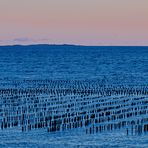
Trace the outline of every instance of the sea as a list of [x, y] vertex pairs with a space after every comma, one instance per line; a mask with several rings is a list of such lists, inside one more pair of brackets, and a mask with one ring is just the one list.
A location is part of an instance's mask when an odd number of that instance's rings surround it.
[[[40, 128], [27, 131], [22, 131], [21, 123], [18, 123], [18, 126], [10, 126], [4, 129], [3, 124], [9, 121], [6, 117], [8, 116], [5, 111], [13, 106], [13, 101], [9, 102], [10, 106], [4, 99], [11, 97], [9, 94], [1, 93], [6, 90], [19, 89], [24, 89], [29, 88], [33, 89], [39, 85], [43, 86], [43, 82], [46, 82], [46, 88], [53, 87], [52, 85], [56, 81], [56, 87], [61, 88], [57, 83], [62, 83], [62, 86], [69, 82], [72, 85], [77, 85], [85, 83], [90, 84], [89, 91], [93, 87], [90, 83], [95, 84], [94, 88], [95, 90], [99, 89], [98, 86], [103, 87], [115, 88], [119, 87], [130, 88], [144, 88], [145, 92], [138, 97], [145, 98], [146, 106], [145, 108], [146, 114], [137, 116], [139, 120], [148, 118], [148, 93], [147, 95], [148, 87], [148, 47], [144, 46], [87, 46], [65, 45], [29, 45], [27, 46], [15, 45], [13, 46], [0, 46], [0, 92], [1, 90], [0, 99], [0, 147], [30, 147], [69, 148], [142, 148], [148, 148], [148, 133], [146, 132], [138, 134], [127, 134], [127, 127], [110, 131], [106, 130], [97, 133], [97, 132], [86, 134], [86, 130], [85, 127], [79, 128], [81, 127], [69, 129], [62, 131], [49, 132], [46, 128]], [[131, 99], [135, 96], [123, 96]], [[133, 115], [132, 120], [138, 119]], [[16, 110], [20, 108], [15, 104]], [[79, 87], [75, 86], [78, 92]], [[97, 88], [95, 83], [99, 83]], [[21, 98], [26, 97], [22, 95]], [[100, 125], [106, 124], [104, 122]], [[69, 88], [69, 85], [65, 86]], [[14, 98], [10, 98], [11, 101]], [[130, 109], [130, 106], [126, 107]], [[148, 126], [148, 123], [144, 124]]]

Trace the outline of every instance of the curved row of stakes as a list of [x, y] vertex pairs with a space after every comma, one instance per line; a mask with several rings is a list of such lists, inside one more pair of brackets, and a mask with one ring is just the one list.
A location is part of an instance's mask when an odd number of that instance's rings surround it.
[[99, 133], [106, 131], [112, 131], [117, 129], [121, 129], [125, 130], [126, 134], [130, 134], [134, 135], [137, 134], [141, 134], [148, 131], [148, 86], [116, 85], [104, 85], [99, 81], [92, 81], [88, 80], [84, 81], [72, 80], [74, 81], [66, 80], [26, 80], [22, 81], [14, 81], [9, 84], [1, 85], [0, 92], [0, 129], [2, 130], [15, 127], [21, 128], [22, 132], [33, 130], [33, 129], [46, 128], [48, 132], [53, 132], [69, 130], [77, 128], [82, 128], [86, 134], [90, 134]]

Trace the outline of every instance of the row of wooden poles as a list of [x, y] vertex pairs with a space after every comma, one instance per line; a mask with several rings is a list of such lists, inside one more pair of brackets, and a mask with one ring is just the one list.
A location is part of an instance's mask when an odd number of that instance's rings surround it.
[[54, 132], [61, 131], [70, 130], [78, 128], [84, 128], [86, 134], [92, 134], [101, 132], [106, 131], [112, 131], [118, 129], [124, 129], [127, 134], [133, 134], [147, 132], [148, 130], [148, 86], [109, 86], [97, 84], [97, 82], [85, 81], [50, 81], [44, 80], [46, 81], [31, 81], [27, 82], [28, 87], [5, 88], [0, 89], [0, 128], [3, 130], [7, 128], [20, 127], [23, 132], [41, 128], [46, 128], [48, 132]]

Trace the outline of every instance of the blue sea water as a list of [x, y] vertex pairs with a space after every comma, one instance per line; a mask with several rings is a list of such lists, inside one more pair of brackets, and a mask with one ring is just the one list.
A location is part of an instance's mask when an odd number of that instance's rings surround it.
[[[11, 81], [36, 80], [43, 80], [47, 79], [56, 80], [98, 80], [103, 81], [104, 84], [127, 85], [148, 85], [148, 47], [114, 47], [110, 46], [106, 47], [72, 46], [66, 46], [68, 45], [58, 46], [39, 45], [33, 46], [6, 46], [0, 47], [0, 84], [7, 83], [11, 83]], [[69, 148], [73, 147], [80, 148], [100, 148], [129, 147], [136, 148], [134, 147], [148, 148], [148, 134], [129, 136], [126, 135], [125, 131], [120, 131], [106, 132], [99, 134], [89, 135], [85, 135], [83, 130], [79, 129], [69, 131], [53, 133], [49, 133], [44, 129], [35, 130], [28, 132], [23, 132], [22, 133], [18, 126], [17, 128], [8, 129], [0, 131], [0, 147], [34, 147]]]
[[116, 83], [121, 84], [125, 83], [134, 84], [148, 84], [148, 47], [101, 47], [67, 46], [55, 46], [39, 45], [37, 46], [14, 46], [0, 47], [0, 78], [3, 79], [48, 79], [76, 79], [78, 80], [93, 79], [93, 80], [105, 78], [110, 83]]

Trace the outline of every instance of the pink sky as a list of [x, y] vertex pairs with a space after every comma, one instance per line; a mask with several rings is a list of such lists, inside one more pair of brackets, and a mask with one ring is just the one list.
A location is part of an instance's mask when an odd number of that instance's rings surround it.
[[0, 45], [15, 44], [34, 44], [38, 43], [59, 44], [70, 44], [93, 45], [148, 45], [148, 0], [0, 0]]

